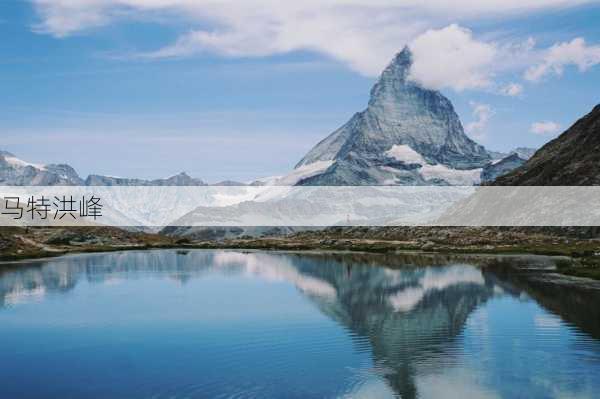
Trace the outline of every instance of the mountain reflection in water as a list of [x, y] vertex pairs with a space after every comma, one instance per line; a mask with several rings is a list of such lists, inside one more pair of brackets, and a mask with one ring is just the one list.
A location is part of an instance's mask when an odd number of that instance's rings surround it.
[[[188, 252], [161, 250], [71, 256], [4, 267], [0, 272], [0, 324], [6, 312], [18, 313], [21, 306], [34, 306], [50, 299], [59, 300], [84, 282], [91, 286], [113, 284], [125, 281], [141, 283], [151, 279], [170, 279], [183, 285], [212, 276], [246, 277], [291, 286], [344, 331], [356, 352], [372, 364], [357, 370], [354, 364], [343, 364], [345, 355], [338, 346], [324, 347], [318, 356], [339, 357], [339, 366], [346, 370], [331, 386], [298, 387], [255, 379], [240, 385], [238, 392], [229, 392], [224, 381], [212, 381], [212, 392], [203, 385], [192, 391], [175, 388], [163, 396], [201, 397], [238, 394], [287, 397], [359, 396], [442, 397], [506, 397], [528, 392], [528, 397], [592, 396], [600, 387], [596, 377], [600, 371], [600, 315], [595, 307], [582, 305], [600, 303], [600, 291], [594, 287], [564, 290], [511, 269], [511, 263], [524, 262], [539, 268], [551, 267], [553, 259], [541, 257], [511, 258], [466, 258], [431, 255], [381, 255], [334, 253], [277, 253], [192, 250]], [[244, 306], [243, 292], [216, 292], [212, 305], [217, 307], [224, 301], [237, 301]], [[144, 392], [123, 389], [118, 395], [143, 398]], [[0, 396], [11, 392], [9, 383], [0, 377]], [[209, 305], [185, 302], [182, 307], [195, 306], [201, 316]], [[259, 310], [248, 307], [240, 310], [246, 319]], [[294, 364], [286, 364], [290, 379], [294, 381]], [[274, 310], [279, 299], [275, 290], [272, 297]], [[307, 347], [318, 347], [321, 342], [307, 342]], [[315, 365], [314, 375], [326, 372]], [[0, 370], [4, 375], [6, 363], [0, 363]], [[299, 359], [308, 354], [300, 352], [294, 355]], [[135, 297], [128, 296], [122, 300], [136, 301]], [[33, 393], [22, 397], [41, 397]]]

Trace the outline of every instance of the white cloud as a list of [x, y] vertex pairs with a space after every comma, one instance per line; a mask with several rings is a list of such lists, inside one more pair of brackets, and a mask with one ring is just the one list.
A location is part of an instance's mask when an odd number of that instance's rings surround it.
[[489, 121], [494, 114], [494, 112], [490, 105], [472, 102], [470, 104], [473, 110], [472, 113], [475, 120], [469, 123], [465, 127], [465, 131], [472, 137], [480, 140], [485, 137], [487, 128]]
[[[419, 0], [304, 0], [300, 2], [268, 0], [55, 0], [31, 0], [41, 20], [35, 27], [35, 31], [61, 37], [109, 24], [116, 20], [152, 18], [176, 20], [189, 28], [188, 33], [182, 35], [174, 43], [145, 55], [149, 57], [175, 57], [207, 52], [233, 57], [265, 56], [299, 50], [317, 51], [344, 63], [356, 71], [369, 76], [376, 76], [396, 52], [432, 26], [443, 26], [455, 21], [462, 22], [487, 16], [499, 18], [511, 15], [577, 5], [592, 0], [493, 0], [474, 2], [470, 0], [431, 0], [426, 2]], [[437, 36], [444, 40], [440, 49], [452, 50], [452, 45], [459, 44], [466, 53], [444, 67], [450, 67], [449, 75], [454, 81], [446, 86], [460, 89], [488, 86], [491, 75], [484, 69], [495, 46], [473, 40], [469, 31], [454, 25], [438, 31]], [[436, 75], [431, 78], [424, 75], [420, 77], [433, 84], [441, 84], [440, 77]], [[436, 36], [435, 31], [429, 31], [429, 37]], [[476, 73], [470, 77], [462, 73]]]
[[429, 30], [415, 39], [410, 45], [413, 56], [413, 63], [410, 73], [409, 78], [429, 88], [438, 89], [450, 87], [458, 91], [468, 89], [489, 87], [491, 83], [491, 76], [490, 65], [493, 61], [497, 51], [495, 45], [474, 40], [471, 31], [454, 24], [439, 30]]
[[423, 29], [419, 22], [409, 22], [400, 26], [393, 26], [394, 13], [387, 16], [378, 14], [366, 19], [362, 8], [338, 9], [303, 9], [299, 4], [297, 9], [285, 8], [280, 14], [272, 10], [266, 15], [254, 15], [248, 16], [249, 12], [243, 12], [238, 15], [224, 17], [232, 12], [228, 9], [223, 9], [223, 17], [228, 19], [228, 27], [211, 30], [193, 30], [183, 35], [173, 44], [143, 55], [150, 58], [179, 57], [208, 52], [228, 57], [259, 57], [286, 53], [298, 50], [308, 50], [321, 53], [345, 64], [364, 75], [377, 76], [396, 52], [417, 32]]
[[588, 46], [583, 38], [576, 38], [569, 42], [557, 43], [542, 53], [542, 61], [528, 68], [525, 74], [525, 79], [532, 81], [538, 81], [547, 75], [553, 74], [558, 75], [562, 74], [565, 66], [572, 65], [577, 66], [580, 71], [585, 71], [591, 67], [600, 63], [600, 45], [594, 45]]
[[504, 95], [511, 96], [516, 96], [520, 95], [523, 91], [523, 86], [520, 84], [512, 82], [504, 86], [500, 89], [500, 93]]
[[542, 121], [540, 122], [536, 122], [531, 124], [530, 128], [530, 132], [535, 134], [542, 135], [547, 135], [557, 133], [560, 129], [560, 124], [550, 121]]

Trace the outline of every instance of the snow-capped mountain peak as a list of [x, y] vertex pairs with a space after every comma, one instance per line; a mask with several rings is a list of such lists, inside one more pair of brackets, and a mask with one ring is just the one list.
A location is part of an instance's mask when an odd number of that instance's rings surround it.
[[[297, 181], [302, 185], [358, 185], [381, 184], [422, 185], [429, 184], [477, 184], [479, 180], [477, 171], [490, 161], [490, 156], [486, 150], [467, 136], [450, 101], [439, 92], [427, 89], [408, 79], [412, 58], [410, 51], [406, 46], [385, 69], [371, 91], [367, 109], [355, 114], [348, 122], [319, 143], [298, 163], [294, 172], [320, 162], [332, 162], [326, 170]], [[409, 155], [419, 162], [408, 163], [398, 159], [398, 150], [405, 156]], [[440, 173], [424, 173], [432, 168]]]

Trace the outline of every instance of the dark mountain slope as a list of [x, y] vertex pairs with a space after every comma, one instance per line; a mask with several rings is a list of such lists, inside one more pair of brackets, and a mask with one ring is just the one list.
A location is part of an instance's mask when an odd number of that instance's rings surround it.
[[579, 120], [572, 126], [558, 137], [548, 143], [539, 150], [522, 166], [505, 175], [498, 178], [492, 185], [517, 186], [573, 186], [600, 185], [600, 103], [588, 114]]

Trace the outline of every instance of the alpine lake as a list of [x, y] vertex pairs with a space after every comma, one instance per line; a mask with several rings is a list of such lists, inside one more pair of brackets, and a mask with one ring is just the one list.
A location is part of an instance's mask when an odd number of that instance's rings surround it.
[[409, 253], [373, 254], [337, 252], [278, 252], [172, 249], [69, 255], [56, 258], [0, 265], [0, 398], [388, 398], [594, 398], [600, 396], [600, 290], [594, 282], [553, 275], [551, 271], [556, 259], [542, 256], [468, 256]]

